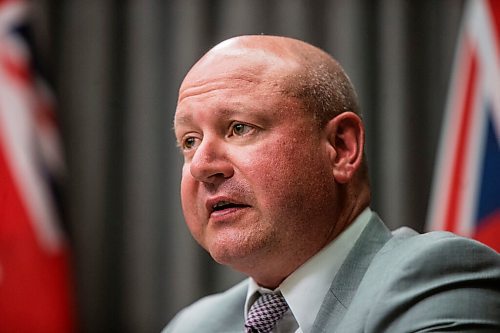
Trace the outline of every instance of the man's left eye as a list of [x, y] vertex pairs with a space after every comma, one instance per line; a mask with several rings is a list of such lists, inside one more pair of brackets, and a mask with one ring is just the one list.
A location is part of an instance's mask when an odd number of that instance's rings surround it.
[[254, 128], [251, 126], [246, 124], [240, 123], [235, 123], [234, 125], [233, 123], [231, 130], [231, 134], [233, 134], [237, 136], [242, 136], [247, 134], [251, 132]]

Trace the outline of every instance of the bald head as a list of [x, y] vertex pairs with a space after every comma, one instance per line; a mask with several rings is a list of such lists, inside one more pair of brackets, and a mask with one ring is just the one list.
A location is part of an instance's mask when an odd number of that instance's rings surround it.
[[[252, 35], [235, 37], [222, 42], [211, 49], [196, 63], [187, 75], [180, 89], [179, 100], [194, 92], [186, 87], [188, 82], [190, 87], [193, 82], [200, 83], [208, 79], [212, 79], [214, 74], [227, 75], [232, 71], [242, 80], [266, 80], [270, 90], [277, 90], [302, 102], [305, 110], [311, 113], [321, 126], [340, 113], [347, 111], [351, 111], [359, 114], [357, 96], [349, 79], [338, 62], [323, 50], [302, 41], [290, 38], [277, 36]], [[240, 71], [243, 66], [251, 70], [242, 75]]]

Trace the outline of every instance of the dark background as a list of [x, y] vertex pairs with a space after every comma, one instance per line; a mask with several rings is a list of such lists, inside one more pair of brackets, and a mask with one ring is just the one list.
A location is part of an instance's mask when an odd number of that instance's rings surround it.
[[158, 332], [180, 308], [203, 295], [224, 289], [243, 277], [226, 268], [215, 265], [190, 237], [183, 223], [178, 193], [181, 161], [171, 129], [178, 87], [183, 76], [196, 59], [222, 39], [241, 34], [279, 34], [303, 39], [328, 51], [343, 64], [359, 92], [367, 129], [367, 148], [374, 198], [372, 206], [391, 228], [404, 224], [420, 230], [424, 230], [436, 151], [463, 2], [456, 0], [387, 1], [267, 0], [108, 0], [34, 1], [37, 39], [45, 74], [56, 94], [69, 175], [64, 194], [65, 219], [73, 245], [74, 266], [76, 275], [81, 332]]

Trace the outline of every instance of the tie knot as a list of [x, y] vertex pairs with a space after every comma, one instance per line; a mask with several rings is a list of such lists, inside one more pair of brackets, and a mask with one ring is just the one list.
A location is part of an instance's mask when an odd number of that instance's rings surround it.
[[250, 308], [245, 324], [246, 332], [249, 333], [267, 333], [271, 331], [279, 319], [281, 319], [284, 314], [288, 309], [288, 306], [283, 296], [280, 294], [266, 293], [268, 294], [261, 295]]

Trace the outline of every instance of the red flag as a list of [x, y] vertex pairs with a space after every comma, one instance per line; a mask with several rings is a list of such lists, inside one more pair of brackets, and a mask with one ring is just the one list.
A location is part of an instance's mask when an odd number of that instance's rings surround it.
[[59, 220], [50, 180], [62, 170], [57, 129], [54, 121], [50, 96], [42, 81], [35, 75], [32, 56], [24, 33], [28, 17], [28, 4], [24, 1], [0, 0], [0, 332], [74, 332], [74, 314], [67, 245], [58, 224]]
[[500, 252], [500, 1], [491, 0], [479, 1], [467, 1], [464, 14], [456, 53], [441, 142], [433, 187], [428, 224], [432, 230], [446, 230], [477, 239]]

